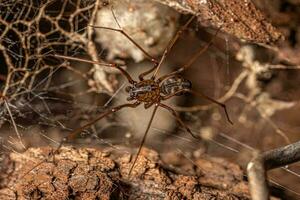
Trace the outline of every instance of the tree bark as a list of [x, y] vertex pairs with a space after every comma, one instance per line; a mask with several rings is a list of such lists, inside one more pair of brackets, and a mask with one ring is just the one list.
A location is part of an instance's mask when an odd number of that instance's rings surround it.
[[[116, 199], [250, 199], [247, 182], [243, 181], [243, 172], [239, 166], [219, 158], [202, 157], [193, 161], [194, 166], [187, 170], [190, 167], [184, 166], [179, 168], [171, 167], [170, 163], [163, 163], [159, 156], [155, 151], [144, 148], [131, 174], [127, 175], [133, 160], [130, 154], [120, 155], [114, 151], [104, 149], [100, 150], [89, 148], [83, 148], [77, 149], [69, 147], [63, 147], [57, 151], [54, 156], [55, 149], [47, 147], [43, 148], [31, 148], [22, 154], [18, 153], [11, 153], [5, 156], [2, 162], [0, 185], [0, 199]], [[170, 154], [168, 158], [170, 161]]]

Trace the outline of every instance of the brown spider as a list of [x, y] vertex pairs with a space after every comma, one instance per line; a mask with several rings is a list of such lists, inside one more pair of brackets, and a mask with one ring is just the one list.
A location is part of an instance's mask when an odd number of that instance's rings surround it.
[[[144, 108], [147, 109], [154, 106], [152, 114], [141, 142], [136, 156], [130, 169], [129, 172], [130, 175], [133, 169], [144, 143], [158, 107], [163, 108], [170, 112], [184, 129], [193, 137], [200, 140], [200, 137], [194, 135], [187, 125], [181, 120], [178, 113], [172, 108], [162, 102], [170, 98], [188, 93], [203, 97], [218, 105], [223, 107], [227, 118], [230, 123], [232, 123], [228, 115], [225, 105], [199, 92], [193, 91], [191, 82], [182, 77], [180, 74], [182, 72], [192, 65], [192, 64], [211, 44], [218, 31], [217, 31], [215, 35], [207, 45], [190, 58], [189, 62], [177, 70], [158, 78], [156, 77], [159, 70], [168, 53], [183, 32], [193, 20], [196, 17], [192, 16], [186, 23], [176, 34], [174, 38], [169, 43], [160, 60], [158, 61], [150, 55], [128, 35], [122, 30], [119, 24], [120, 29], [116, 29], [107, 27], [95, 27], [119, 32], [125, 36], [138, 48], [143, 52], [148, 59], [154, 63], [154, 66], [149, 70], [139, 75], [139, 81], [133, 80], [131, 76], [122, 68], [118, 65], [114, 63], [109, 64], [96, 62], [83, 59], [60, 55], [54, 55], [55, 57], [102, 65], [118, 69], [127, 79], [130, 85], [125, 89], [129, 96], [126, 100], [135, 102], [131, 103], [126, 103], [112, 108], [106, 111], [96, 118], [85, 125], [68, 134], [68, 136], [63, 139], [64, 142], [69, 140], [85, 129], [89, 127], [99, 120], [126, 107], [131, 108], [135, 108], [144, 102]], [[144, 78], [151, 73], [154, 72], [150, 78]], [[115, 18], [116, 22], [118, 23], [117, 19]], [[63, 142], [59, 145], [61, 146]]]

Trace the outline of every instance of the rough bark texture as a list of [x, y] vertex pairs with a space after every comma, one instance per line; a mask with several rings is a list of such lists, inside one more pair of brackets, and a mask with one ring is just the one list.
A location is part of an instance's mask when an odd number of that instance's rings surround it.
[[278, 31], [254, 5], [250, 0], [246, 0], [242, 1], [238, 0], [189, 0], [185, 1], [181, 0], [155, 0], [165, 4], [176, 9], [177, 11], [185, 13], [190, 13], [198, 16], [198, 19], [202, 25], [208, 26], [212, 26], [217, 28], [221, 28], [221, 30], [238, 38], [246, 40], [248, 42], [260, 43], [265, 44], [273, 44], [283, 39], [283, 35]]
[[200, 158], [194, 162], [197, 167], [195, 175], [183, 175], [170, 169], [167, 164], [162, 164], [157, 153], [151, 150], [143, 149], [142, 153], [132, 173], [129, 177], [128, 173], [132, 160], [130, 155], [119, 156], [111, 151], [91, 149], [76, 149], [69, 147], [63, 147], [53, 156], [54, 149], [48, 148], [34, 148], [28, 149], [24, 154], [12, 153], [3, 159], [2, 164], [0, 199], [109, 199], [250, 199], [249, 196], [247, 183], [243, 180], [243, 173], [239, 166], [218, 158]]

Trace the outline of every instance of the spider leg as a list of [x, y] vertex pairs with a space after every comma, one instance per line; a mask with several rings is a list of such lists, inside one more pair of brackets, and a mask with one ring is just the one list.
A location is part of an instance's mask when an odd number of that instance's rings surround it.
[[120, 105], [112, 108], [106, 111], [96, 118], [92, 120], [86, 124], [69, 133], [66, 137], [63, 138], [58, 147], [55, 151], [56, 152], [58, 151], [63, 144], [63, 143], [67, 142], [75, 137], [81, 132], [85, 129], [89, 127], [98, 121], [109, 115], [118, 111], [122, 109], [123, 108], [129, 107], [130, 108], [134, 108], [141, 104], [139, 103], [141, 102], [136, 102], [131, 104], [129, 103]]
[[120, 105], [112, 108], [103, 113], [99, 116], [81, 127], [80, 127], [76, 129], [72, 132], [70, 133], [65, 137], [61, 141], [56, 149], [53, 154], [55, 155], [62, 146], [65, 143], [73, 139], [81, 132], [85, 129], [107, 116], [120, 110], [123, 108], [129, 107], [130, 108], [134, 108], [141, 104], [139, 103], [141, 102], [136, 102], [132, 104], [129, 103]]
[[118, 65], [114, 63], [103, 63], [95, 61], [88, 60], [86, 59], [76, 58], [68, 56], [60, 55], [56, 54], [52, 55], [55, 57], [71, 60], [83, 62], [88, 63], [94, 64], [101, 65], [114, 68], [118, 69], [128, 81], [129, 83], [133, 84], [137, 81], [134, 81], [130, 75], [122, 68]]
[[152, 56], [136, 42], [135, 42], [133, 38], [132, 38], [123, 30], [118, 21], [113, 10], [111, 10], [112, 12], [112, 14], [119, 28], [119, 29], [107, 27], [99, 26], [89, 25], [90, 27], [103, 29], [115, 31], [121, 33], [123, 35], [133, 43], [136, 47], [142, 51], [147, 58], [148, 59], [152, 62], [156, 64], [154, 65], [157, 65], [158, 61]]
[[189, 90], [187, 89], [181, 89], [173, 93], [162, 97], [162, 100], [166, 100], [172, 98], [172, 97], [177, 95], [183, 92], [189, 92]]
[[[65, 137], [62, 140], [59, 144], [57, 148], [51, 153], [52, 157], [54, 158], [57, 153], [64, 143], [74, 138], [78, 134], [85, 129], [92, 125], [96, 122], [109, 115], [122, 109], [123, 108], [127, 107], [134, 108], [141, 104], [139, 103], [141, 102], [136, 102], [132, 104], [123, 104], [110, 109], [105, 112], [104, 113], [93, 120], [89, 122], [83, 126], [77, 129], [70, 133]], [[36, 164], [36, 165], [23, 175], [22, 175], [20, 179], [21, 179], [24, 177], [33, 170], [35, 169], [47, 160], [49, 158], [47, 158]]]
[[201, 92], [192, 90], [189, 90], [188, 92], [196, 96], [202, 97], [209, 101], [222, 107], [225, 113], [227, 119], [230, 124], [234, 124], [233, 123], [230, 118], [227, 110], [226, 105], [206, 95]]
[[152, 68], [142, 73], [138, 76], [140, 81], [143, 81], [145, 76], [149, 74], [155, 70], [157, 66], [157, 64], [155, 64]]
[[151, 107], [154, 103], [152, 102], [150, 103], [146, 103], [144, 104], [144, 108], [147, 109]]
[[169, 111], [175, 118], [179, 123], [193, 138], [197, 139], [201, 139], [202, 138], [198, 136], [193, 134], [191, 130], [189, 128], [180, 118], [179, 114], [172, 108], [162, 103], [159, 103], [159, 106]]
[[98, 28], [103, 29], [110, 30], [118, 32], [122, 34], [132, 42], [136, 47], [142, 51], [147, 58], [148, 59], [152, 62], [156, 64], [159, 62], [153, 57], [136, 42], [124, 31], [125, 30], [113, 28], [100, 26], [88, 25], [94, 28]]
[[142, 148], [144, 144], [148, 133], [154, 118], [156, 112], [159, 105], [160, 104], [155, 104], [154, 110], [153, 111], [149, 122], [147, 126], [146, 130], [144, 134], [141, 142], [137, 152], [136, 155], [136, 156], [130, 169], [128, 175], [130, 175], [133, 169], [140, 154]]
[[163, 97], [163, 98], [161, 99], [166, 100], [183, 92], [188, 93], [190, 93], [196, 96], [199, 96], [204, 98], [212, 102], [213, 103], [218, 105], [222, 107], [223, 108], [227, 119], [230, 124], [234, 124], [233, 123], [230, 118], [228, 113], [226, 105], [222, 103], [217, 101], [210, 97], [206, 95], [201, 92], [192, 90], [184, 89], [180, 89], [182, 90], [179, 90], [169, 95]]
[[181, 73], [191, 66], [208, 48], [212, 45], [215, 38], [218, 34], [222, 27], [220, 27], [216, 32], [209, 42], [203, 47], [202, 47], [192, 56], [191, 57], [185, 65], [171, 73], [163, 76], [158, 79], [158, 81], [162, 81], [165, 80], [165, 79], [178, 74]]
[[179, 38], [180, 36], [183, 32], [193, 20], [195, 17], [196, 16], [192, 16], [186, 23], [184, 26], [179, 29], [174, 37], [168, 44], [168, 45], [164, 51], [164, 52], [160, 60], [158, 65], [157, 66], [153, 75], [152, 74], [152, 79], [156, 79], [155, 78], [163, 62], [167, 56], [169, 52]]

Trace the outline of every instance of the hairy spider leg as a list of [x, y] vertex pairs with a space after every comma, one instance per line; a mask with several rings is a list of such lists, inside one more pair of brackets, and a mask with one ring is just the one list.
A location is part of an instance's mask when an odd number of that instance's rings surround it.
[[[136, 101], [138, 102], [136, 102], [132, 104], [123, 104], [119, 106], [113, 108], [107, 111], [95, 119], [89, 122], [83, 126], [68, 134], [68, 136], [63, 139], [63, 141], [65, 140], [66, 141], [71, 138], [74, 138], [75, 136], [86, 128], [90, 126], [104, 117], [125, 107], [131, 107], [133, 108], [138, 106], [139, 104], [140, 106], [140, 102]], [[104, 65], [110, 67], [116, 68], [121, 71], [122, 74], [127, 78], [128, 82], [132, 84], [136, 83], [128, 73], [122, 68], [116, 64], [102, 63], [96, 61], [92, 61], [84, 59], [79, 58], [75, 58], [67, 56], [59, 55], [55, 54], [54, 56], [60, 58], [61, 58], [78, 61], [95, 64]], [[62, 144], [62, 142], [59, 146], [59, 149]]]
[[184, 25], [184, 26], [179, 29], [176, 34], [173, 38], [174, 39], [170, 40], [166, 48], [165, 49], [161, 58], [158, 65], [157, 66], [153, 75], [152, 74], [152, 79], [156, 79], [154, 78], [156, 77], [159, 70], [163, 62], [166, 58], [168, 54], [171, 49], [175, 44], [179, 38], [180, 36], [183, 32], [189, 25], [194, 19], [196, 17], [193, 15]]
[[88, 60], [86, 59], [76, 58], [68, 56], [60, 55], [56, 54], [52, 55], [55, 57], [62, 58], [70, 60], [78, 61], [83, 62], [94, 64], [100, 65], [108, 67], [116, 68], [117, 69], [123, 74], [130, 84], [133, 84], [137, 82], [135, 81], [134, 81], [127, 71], [126, 71], [118, 65], [114, 63], [103, 63], [95, 61]]
[[162, 103], [159, 103], [159, 106], [169, 111], [179, 123], [193, 138], [198, 139], [202, 139], [202, 138], [198, 136], [193, 134], [189, 127], [182, 121], [179, 115], [174, 109], [169, 106]]
[[223, 108], [227, 119], [230, 124], [234, 124], [233, 123], [230, 118], [228, 113], [226, 105], [220, 102], [219, 102], [212, 98], [198, 91], [190, 90], [186, 89], [182, 89], [180, 90], [179, 90], [174, 93], [163, 97], [163, 100], [166, 100], [183, 92], [189, 93], [194, 95], [197, 96], [204, 98], [209, 101], [211, 101], [211, 102], [220, 106]]
[[65, 137], [63, 139], [61, 143], [60, 144], [58, 150], [63, 144], [63, 143], [75, 138], [77, 135], [85, 129], [96, 123], [98, 121], [109, 115], [118, 111], [122, 109], [127, 107], [130, 108], [134, 108], [141, 104], [138, 101], [134, 103], [129, 103], [120, 105], [109, 109], [96, 118], [90, 121], [81, 127], [80, 127], [75, 130], [71, 132]]
[[141, 46], [131, 37], [124, 31], [118, 21], [116, 16], [115, 15], [114, 11], [111, 9], [112, 14], [119, 28], [119, 29], [108, 27], [99, 26], [89, 25], [88, 26], [95, 28], [97, 28], [109, 30], [115, 31], [121, 33], [123, 35], [133, 43], [136, 47], [142, 51], [147, 58], [149, 60], [154, 63], [155, 67], [158, 63], [158, 61], [152, 56]]
[[138, 77], [140, 81], [143, 81], [145, 76], [146, 76], [151, 73], [156, 69], [158, 64], [155, 64], [152, 68], [140, 74]]
[[144, 144], [150, 128], [154, 118], [156, 112], [159, 105], [160, 104], [155, 104], [155, 106], [150, 119], [148, 123], [147, 128], [144, 134], [141, 142], [140, 143], [138, 150], [136, 154], [136, 156], [131, 167], [130, 168], [128, 175], [130, 175], [132, 171], [139, 156], [142, 148]]
[[196, 96], [202, 97], [209, 101], [222, 107], [225, 113], [227, 119], [230, 124], [234, 124], [233, 123], [230, 118], [227, 110], [226, 105], [206, 95], [201, 92], [192, 90], [189, 90], [189, 94], [190, 93]]
[[144, 77], [155, 70], [158, 64], [157, 58], [156, 60], [153, 56], [152, 56], [141, 46], [135, 41], [134, 41], [132, 37], [131, 37], [124, 31], [119, 23], [115, 14], [113, 10], [111, 10], [113, 16], [119, 28], [119, 29], [108, 27], [98, 26], [88, 25], [94, 28], [98, 28], [103, 29], [115, 31], [120, 33], [124, 35], [130, 41], [139, 49], [143, 52], [147, 59], [154, 63], [154, 66], [150, 69], [148, 71], [144, 72], [143, 73], [139, 75], [139, 80], [142, 81], [144, 80]]
[[180, 68], [169, 74], [163, 76], [158, 79], [159, 82], [161, 82], [167, 78], [168, 78], [177, 74], [181, 73], [191, 66], [208, 48], [212, 45], [214, 40], [218, 34], [222, 27], [220, 27], [216, 32], [212, 38], [210, 40], [205, 46], [200, 48], [189, 60], [188, 58], [188, 62]]

